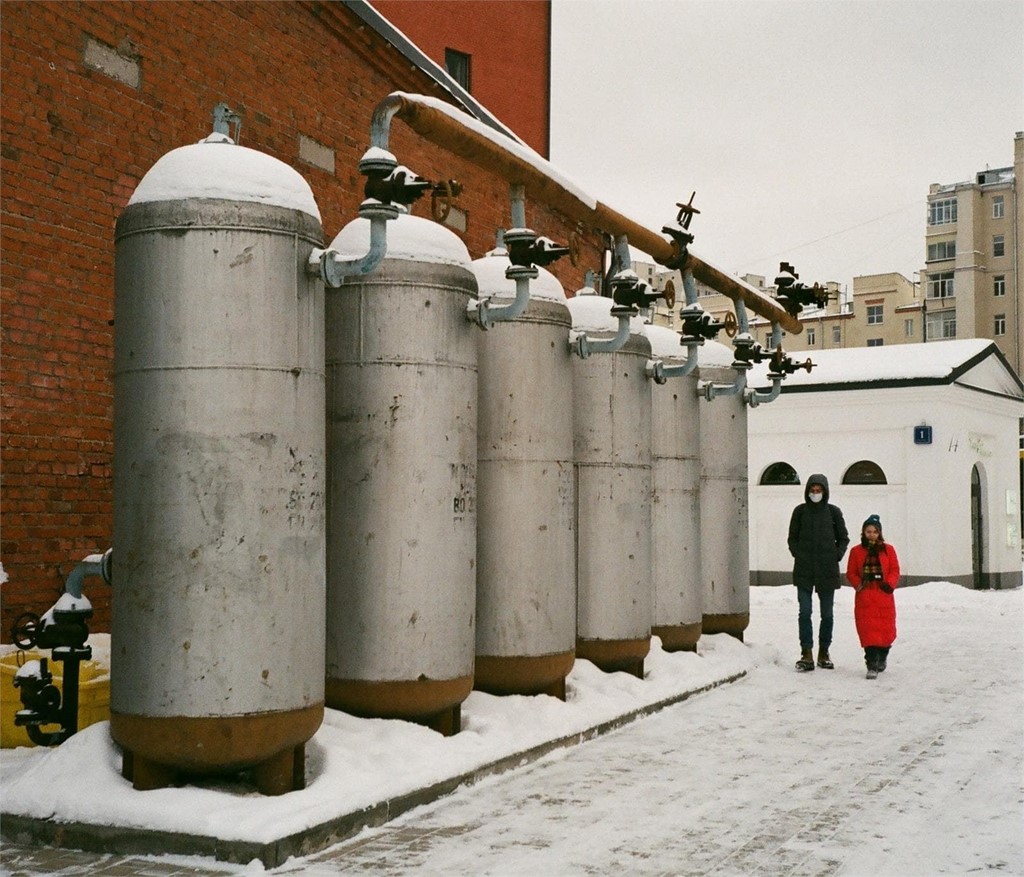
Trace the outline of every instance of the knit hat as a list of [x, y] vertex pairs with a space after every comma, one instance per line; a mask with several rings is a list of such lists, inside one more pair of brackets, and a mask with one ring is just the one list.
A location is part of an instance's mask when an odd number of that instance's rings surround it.
[[873, 526], [877, 528], [880, 534], [882, 531], [882, 527], [880, 517], [876, 514], [871, 514], [864, 522], [862, 526], [862, 532], [869, 526]]

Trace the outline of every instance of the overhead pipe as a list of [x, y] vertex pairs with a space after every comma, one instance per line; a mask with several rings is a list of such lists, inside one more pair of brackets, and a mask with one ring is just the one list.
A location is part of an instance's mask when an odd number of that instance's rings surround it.
[[384, 98], [374, 111], [371, 127], [372, 146], [387, 150], [392, 119], [399, 118], [418, 134], [484, 169], [501, 174], [508, 182], [525, 184], [533, 197], [546, 203], [570, 219], [586, 223], [616, 236], [627, 236], [631, 245], [647, 253], [660, 264], [692, 274], [698, 281], [736, 301], [742, 301], [756, 313], [798, 335], [803, 330], [800, 322], [777, 303], [748, 284], [728, 275], [689, 252], [679, 240], [668, 240], [593, 198], [560, 175], [556, 168], [531, 150], [497, 133], [445, 102], [425, 96], [396, 92]]

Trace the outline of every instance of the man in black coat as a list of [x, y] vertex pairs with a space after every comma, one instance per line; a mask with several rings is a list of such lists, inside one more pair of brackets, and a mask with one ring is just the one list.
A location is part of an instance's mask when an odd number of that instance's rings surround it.
[[817, 590], [820, 610], [818, 666], [827, 669], [834, 667], [829, 655], [833, 629], [833, 609], [835, 592], [841, 586], [839, 564], [847, 549], [850, 539], [842, 513], [838, 507], [829, 503], [829, 488], [827, 478], [822, 474], [812, 474], [806, 481], [805, 502], [793, 509], [788, 534], [788, 548], [794, 559], [793, 580], [798, 592], [801, 657], [796, 664], [798, 671], [814, 670], [813, 648], [814, 642], [812, 619], [813, 592]]

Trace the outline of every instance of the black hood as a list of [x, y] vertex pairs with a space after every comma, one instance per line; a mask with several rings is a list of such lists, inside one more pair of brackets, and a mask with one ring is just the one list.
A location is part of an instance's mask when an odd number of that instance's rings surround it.
[[810, 502], [809, 490], [812, 485], [817, 484], [821, 485], [823, 489], [823, 502], [828, 504], [830, 495], [828, 481], [825, 475], [816, 473], [809, 476], [807, 479], [804, 493], [806, 502]]

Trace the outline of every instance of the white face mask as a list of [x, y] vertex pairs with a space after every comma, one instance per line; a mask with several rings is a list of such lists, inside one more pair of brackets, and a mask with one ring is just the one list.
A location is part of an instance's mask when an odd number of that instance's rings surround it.
[[821, 502], [823, 498], [823, 493], [810, 493], [809, 496], [810, 500], [815, 503]]

